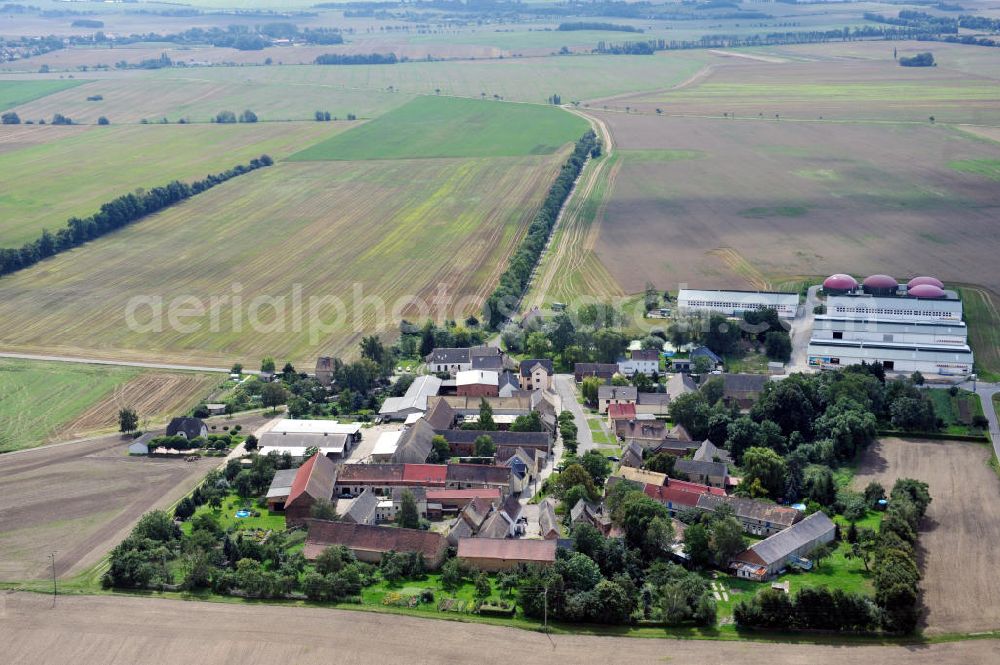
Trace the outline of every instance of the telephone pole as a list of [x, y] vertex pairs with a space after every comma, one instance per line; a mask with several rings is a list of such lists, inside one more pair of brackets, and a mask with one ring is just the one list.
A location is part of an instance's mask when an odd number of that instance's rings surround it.
[[51, 552], [49, 555], [51, 561], [51, 565], [53, 586], [53, 606], [55, 605], [57, 593], [57, 581], [55, 565], [55, 558], [56, 552]]

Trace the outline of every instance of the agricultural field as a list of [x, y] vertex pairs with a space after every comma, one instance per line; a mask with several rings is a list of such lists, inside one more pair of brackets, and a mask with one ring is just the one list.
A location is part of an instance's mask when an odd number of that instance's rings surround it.
[[[784, 120], [891, 122], [925, 123], [933, 116], [936, 122], [994, 124], [1000, 121], [1000, 96], [996, 79], [971, 71], [963, 71], [965, 60], [952, 62], [948, 53], [939, 53], [937, 68], [900, 67], [893, 58], [891, 48], [882, 42], [880, 54], [869, 52], [866, 60], [816, 61], [794, 61], [766, 55], [731, 51], [724, 65], [715, 66], [695, 84], [657, 93], [618, 97], [611, 108], [622, 109], [627, 105], [642, 112], [654, 112], [658, 108], [666, 115], [721, 116], [725, 113], [740, 118], [780, 118]], [[901, 57], [928, 50], [927, 44], [911, 42], [892, 42]]]
[[[688, 52], [665, 52], [652, 56], [592, 56], [542, 57], [434, 62], [410, 62], [393, 65], [249, 67], [239, 69], [239, 79], [265, 91], [272, 87], [291, 88], [305, 95], [311, 90], [383, 93], [391, 88], [390, 98], [411, 95], [429, 95], [440, 89], [441, 96], [481, 97], [484, 92], [488, 99], [496, 95], [506, 100], [543, 103], [554, 93], [559, 94], [564, 103], [639, 91], [669, 88], [687, 79], [714, 57], [692, 50]], [[142, 80], [183, 80], [194, 78], [199, 82], [225, 84], [233, 80], [232, 70], [227, 68], [200, 68], [192, 71], [160, 70], [143, 74]]]
[[914, 645], [875, 645], [809, 644], [806, 639], [777, 647], [769, 642], [638, 639], [602, 634], [545, 634], [506, 627], [447, 621], [429, 624], [425, 618], [312, 607], [274, 606], [261, 603], [197, 603], [175, 598], [161, 599], [130, 596], [61, 596], [54, 607], [51, 598], [34, 593], [13, 593], [6, 596], [4, 621], [0, 625], [7, 652], [15, 662], [31, 665], [51, 662], [52, 653], [64, 653], [80, 665], [106, 665], [109, 652], [139, 659], [155, 651], [158, 665], [187, 665], [192, 662], [207, 662], [221, 654], [237, 653], [250, 662], [267, 662], [285, 658], [301, 665], [323, 665], [343, 659], [346, 652], [355, 660], [385, 663], [414, 663], [415, 645], [419, 645], [419, 662], [435, 663], [467, 661], [471, 643], [478, 652], [477, 661], [483, 665], [500, 665], [510, 662], [511, 644], [518, 644], [518, 662], [527, 665], [548, 665], [556, 657], [562, 662], [601, 664], [620, 661], [622, 652], [636, 665], [663, 663], [667, 652], [672, 662], [699, 663], [739, 662], [743, 665], [796, 665], [807, 662], [828, 665], [853, 665], [861, 661], [883, 665], [990, 665], [995, 659], [995, 642], [988, 639]]
[[625, 292], [638, 293], [649, 280], [661, 288], [674, 288], [680, 283], [709, 288], [763, 288], [794, 276], [850, 270], [862, 274], [881, 272], [903, 276], [919, 273], [937, 274], [948, 282], [968, 279], [968, 265], [977, 265], [976, 281], [995, 289], [1000, 283], [987, 238], [1000, 205], [995, 195], [995, 182], [984, 176], [950, 168], [952, 161], [996, 158], [1000, 146], [971, 139], [946, 127], [923, 125], [874, 125], [666, 117], [602, 112], [596, 114], [608, 123], [622, 163], [600, 220], [594, 253]]
[[49, 79], [47, 80], [5, 81], [0, 81], [0, 111], [4, 111], [60, 91], [80, 85], [84, 81], [77, 81]]
[[[292, 156], [291, 161], [339, 161], [463, 157], [503, 157], [525, 155], [548, 155], [580, 137], [587, 129], [587, 121], [555, 107], [453, 98], [419, 97], [413, 101], [355, 129], [314, 145]], [[521, 130], [511, 134], [510, 126], [518, 126]]]
[[993, 545], [1000, 536], [1000, 510], [996, 500], [1000, 482], [988, 464], [992, 452], [987, 445], [941, 441], [912, 440], [886, 438], [866, 450], [854, 479], [854, 488], [861, 489], [874, 479], [889, 488], [897, 478], [908, 477], [927, 482], [932, 500], [919, 535], [919, 562], [922, 574], [923, 601], [927, 609], [925, 633], [929, 635], [994, 629], [1000, 622], [1000, 581], [992, 572], [995, 566]]
[[976, 367], [981, 379], [988, 381], [1000, 381], [1000, 300], [995, 292], [981, 287], [964, 286], [960, 289], [966, 321], [969, 327], [970, 344], [975, 354]]
[[188, 410], [210, 389], [215, 381], [211, 376], [193, 373], [169, 373], [124, 367], [0, 359], [0, 453], [31, 447], [52, 439], [69, 439], [89, 433], [116, 429], [118, 409], [127, 406], [135, 407], [141, 418], [156, 422], [167, 416]]
[[[219, 112], [228, 110], [238, 114], [247, 109], [253, 110], [261, 122], [299, 120], [313, 120], [316, 110], [328, 111], [342, 121], [350, 112], [360, 118], [370, 118], [405, 102], [411, 97], [380, 90], [351, 90], [320, 84], [289, 87], [285, 82], [272, 83], [226, 68], [226, 77], [206, 76], [212, 69], [172, 70], [168, 76], [156, 76], [152, 73], [116, 72], [74, 88], [55, 93], [14, 108], [23, 120], [51, 119], [54, 113], [61, 113], [78, 123], [95, 124], [100, 116], [106, 116], [113, 125], [166, 120], [174, 124], [182, 119], [194, 123], [207, 123]], [[100, 101], [88, 101], [87, 97], [102, 96]], [[262, 67], [246, 71], [277, 69]]]
[[18, 247], [25, 242], [37, 238], [44, 228], [54, 232], [64, 227], [68, 217], [92, 215], [106, 202], [139, 188], [151, 189], [176, 179], [188, 181], [228, 169], [265, 153], [278, 160], [306, 145], [349, 127], [346, 123], [311, 123], [260, 123], [256, 125], [168, 125], [83, 127], [0, 125], [0, 172], [4, 173], [5, 188], [0, 194], [0, 247]]
[[[0, 280], [0, 343], [5, 349], [45, 348], [48, 352], [116, 358], [161, 358], [181, 363], [242, 361], [253, 364], [266, 355], [311, 365], [319, 351], [336, 354], [350, 350], [363, 333], [377, 330], [391, 338], [402, 315], [419, 321], [431, 313], [398, 300], [409, 295], [426, 301], [441, 288], [465, 302], [458, 307], [467, 314], [477, 312], [566, 155], [466, 159], [283, 163], [235, 180], [105, 238]], [[162, 298], [166, 308], [176, 297], [194, 298], [207, 307], [215, 296], [251, 302], [259, 296], [285, 299], [286, 313], [275, 326], [275, 308], [263, 304], [252, 312], [261, 325], [251, 327], [247, 305], [232, 309], [231, 300], [222, 301], [216, 333], [209, 315], [185, 320], [182, 328], [172, 328], [161, 316], [162, 330], [152, 331], [152, 309], [138, 311], [134, 330], [125, 324], [130, 298]], [[298, 292], [304, 306], [297, 326], [292, 301]], [[379, 315], [379, 306], [361, 302], [367, 296], [384, 304], [386, 314]], [[310, 297], [327, 298], [310, 310]], [[335, 297], [346, 305], [341, 311], [329, 301]], [[308, 325], [312, 312], [322, 325]]]
[[57, 550], [56, 572], [59, 576], [75, 574], [98, 563], [112, 547], [124, 537], [138, 518], [152, 508], [169, 506], [190, 491], [219, 460], [214, 458], [202, 458], [195, 462], [128, 457], [127, 442], [114, 435], [86, 443], [41, 449], [17, 454], [0, 456], [0, 479], [5, 490], [0, 496], [0, 581], [17, 581], [51, 576], [49, 553]]
[[[262, 121], [309, 120], [318, 109], [343, 119], [350, 112], [360, 118], [372, 118], [412, 100], [414, 95], [430, 95], [438, 91], [443, 96], [482, 97], [543, 103], [554, 93], [561, 95], [563, 102], [668, 87], [680, 83], [698, 70], [706, 57], [696, 53], [663, 54], [654, 57], [624, 56], [552, 57], [435, 62], [410, 62], [393, 65], [323, 66], [313, 65], [244, 67], [237, 70], [227, 67], [203, 67], [85, 74], [91, 81], [14, 107], [24, 120], [50, 119], [54, 113], [61, 113], [80, 123], [94, 124], [102, 114], [115, 124], [184, 119], [197, 123], [208, 122], [218, 111], [252, 109]], [[104, 98], [99, 101], [86, 101], [97, 94]]]

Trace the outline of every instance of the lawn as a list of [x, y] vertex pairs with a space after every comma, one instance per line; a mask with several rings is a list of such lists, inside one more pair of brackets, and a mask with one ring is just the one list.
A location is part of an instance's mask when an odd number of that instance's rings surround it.
[[561, 109], [550, 106], [506, 103], [490, 101], [427, 96], [415, 99], [407, 104], [357, 128], [314, 145], [292, 156], [291, 160], [302, 161], [400, 159], [447, 157], [490, 157], [553, 154], [562, 146], [579, 138], [588, 128], [586, 121]]
[[14, 81], [6, 80], [0, 81], [0, 111], [4, 111], [26, 103], [66, 89], [78, 86], [86, 82], [81, 80], [48, 79], [44, 80], [34, 80]]
[[[981, 433], [979, 430], [974, 430], [970, 425], [972, 417], [983, 415], [983, 408], [979, 397], [970, 391], [960, 389], [954, 397], [947, 389], [928, 389], [926, 393], [933, 403], [937, 417], [943, 420], [946, 433], [965, 435]], [[967, 417], [963, 421], [961, 408], [966, 408]]]
[[602, 419], [598, 418], [589, 418], [587, 422], [593, 439], [594, 443], [609, 445], [615, 443], [615, 442], [605, 428]]
[[[6, 349], [130, 359], [156, 358], [187, 364], [256, 363], [265, 356], [311, 365], [320, 351], [335, 355], [355, 353], [361, 335], [377, 331], [385, 339], [396, 335], [399, 319], [424, 320], [441, 288], [449, 297], [449, 318], [461, 319], [479, 310], [565, 158], [565, 154], [513, 158], [280, 163], [236, 179], [110, 235], [0, 280], [0, 342]], [[171, 304], [192, 296], [204, 306], [201, 316], [184, 317], [178, 327], [167, 320]], [[130, 303], [152, 302], [148, 298], [163, 299], [162, 317], [144, 304], [135, 311], [134, 326], [126, 319]], [[212, 302], [218, 303], [218, 318], [211, 316]]]
[[[188, 181], [230, 168], [265, 153], [279, 159], [319, 139], [346, 127], [343, 123], [264, 123], [256, 125], [182, 125], [112, 126], [86, 129], [41, 143], [18, 149], [0, 152], [0, 172], [4, 173], [5, 186], [0, 193], [0, 247], [16, 247], [38, 237], [44, 227], [54, 233], [64, 227], [68, 217], [93, 215], [105, 202], [140, 188], [152, 189], [176, 179]], [[38, 136], [38, 127], [10, 126], [0, 129], [0, 137], [15, 142], [23, 135]]]
[[0, 453], [29, 447], [41, 443], [58, 432], [60, 427], [73, 420], [114, 390], [122, 386], [141, 373], [140, 369], [120, 367], [0, 359]]
[[[285, 517], [283, 513], [272, 513], [266, 508], [259, 508], [253, 500], [244, 500], [232, 492], [226, 496], [220, 509], [215, 509], [208, 505], [199, 506], [196, 510], [195, 515], [207, 513], [215, 517], [222, 530], [226, 531], [232, 528], [243, 530], [260, 530], [285, 531]], [[236, 518], [236, 511], [245, 507], [252, 511], [260, 512], [260, 516], [243, 518]], [[182, 522], [181, 527], [186, 534], [190, 534], [193, 522], [189, 519]]]

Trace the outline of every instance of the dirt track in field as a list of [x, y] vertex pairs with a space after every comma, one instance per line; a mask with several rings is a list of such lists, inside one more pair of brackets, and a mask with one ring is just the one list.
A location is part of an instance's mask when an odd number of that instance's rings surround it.
[[502, 627], [318, 608], [222, 604], [128, 597], [59, 597], [54, 608], [48, 595], [18, 593], [0, 597], [7, 607], [0, 615], [0, 634], [8, 662], [26, 665], [71, 662], [75, 665], [183, 665], [217, 663], [260, 665], [279, 663], [306, 665], [406, 664], [549, 665], [554, 663], [609, 664], [679, 663], [697, 665], [855, 665], [860, 662], [875, 665], [988, 665], [996, 662], [997, 642], [984, 640], [909, 646], [827, 646], [581, 636], [551, 636]]
[[[127, 456], [127, 444], [116, 434], [79, 443], [61, 444], [0, 456], [0, 582], [46, 578], [50, 573], [49, 553], [56, 552], [56, 568], [58, 576], [72, 576], [94, 565], [124, 537], [142, 514], [152, 509], [168, 507], [192, 489], [208, 471], [220, 464], [221, 458], [203, 458], [196, 462]], [[267, 421], [267, 416], [250, 415], [217, 422], [228, 425], [241, 424], [247, 432]]]
[[919, 534], [919, 553], [921, 566], [923, 597], [927, 609], [925, 633], [930, 634], [980, 631], [1000, 628], [1000, 578], [997, 574], [996, 546], [1000, 541], [1000, 480], [988, 466], [989, 449], [984, 445], [943, 441], [926, 441], [886, 439], [867, 450], [855, 479], [855, 485], [859, 490], [872, 480], [880, 481], [889, 491], [897, 478], [910, 477], [929, 483], [932, 501]]

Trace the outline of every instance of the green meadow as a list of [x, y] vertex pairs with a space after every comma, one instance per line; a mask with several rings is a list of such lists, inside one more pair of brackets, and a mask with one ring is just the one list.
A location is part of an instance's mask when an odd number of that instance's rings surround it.
[[71, 421], [114, 389], [124, 384], [142, 371], [134, 368], [0, 359], [0, 454], [37, 444], [53, 434], [59, 426]]
[[312, 146], [292, 156], [291, 161], [343, 161], [459, 157], [493, 157], [552, 154], [562, 146], [578, 138], [588, 129], [588, 123], [581, 118], [557, 107], [468, 99], [428, 96], [419, 98], [372, 121]]

